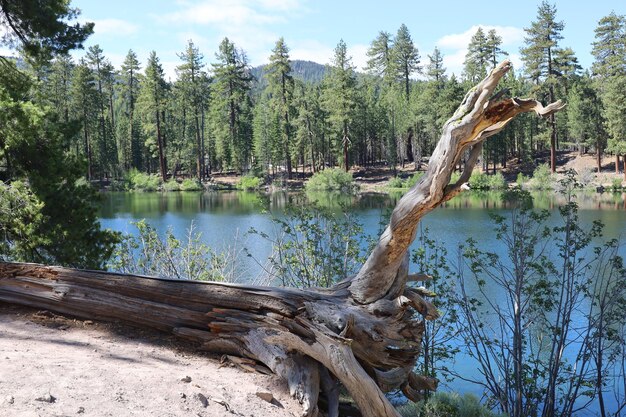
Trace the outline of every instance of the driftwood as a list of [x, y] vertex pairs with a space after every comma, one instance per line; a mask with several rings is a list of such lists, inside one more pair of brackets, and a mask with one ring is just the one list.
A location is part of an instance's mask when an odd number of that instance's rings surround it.
[[[344, 385], [365, 417], [400, 416], [383, 393], [400, 388], [410, 400], [420, 399], [419, 391], [437, 389], [437, 380], [413, 373], [419, 354], [424, 321], [436, 319], [439, 313], [428, 299], [432, 294], [409, 283], [429, 279], [424, 273], [409, 273], [408, 247], [414, 240], [419, 220], [427, 213], [458, 193], [468, 179], [481, 151], [482, 141], [501, 130], [518, 113], [533, 111], [544, 117], [565, 107], [559, 101], [544, 108], [538, 101], [512, 98], [502, 99], [494, 91], [499, 81], [510, 68], [510, 62], [504, 61], [467, 94], [457, 111], [444, 125], [442, 136], [431, 158], [426, 174], [397, 204], [387, 228], [367, 260], [356, 276], [329, 289], [293, 289], [169, 280], [19, 263], [0, 263], [0, 301], [42, 308], [86, 318], [113, 319], [172, 332], [180, 337], [197, 341], [207, 350], [251, 359], [267, 367], [287, 381], [292, 394], [302, 403], [304, 416], [317, 416], [320, 391], [329, 416], [338, 416], [338, 385]], [[464, 168], [460, 180], [450, 185], [451, 173], [465, 156]]]

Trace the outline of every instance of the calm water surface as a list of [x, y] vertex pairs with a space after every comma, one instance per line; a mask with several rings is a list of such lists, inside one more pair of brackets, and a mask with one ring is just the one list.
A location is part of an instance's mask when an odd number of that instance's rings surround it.
[[[341, 205], [349, 206], [367, 233], [376, 235], [382, 218], [395, 206], [401, 195], [385, 195], [369, 194], [351, 197], [344, 195], [307, 195], [281, 192], [268, 195], [253, 193], [229, 191], [223, 192], [135, 193], [104, 193], [100, 213], [100, 220], [104, 227], [125, 233], [136, 233], [132, 222], [144, 219], [162, 233], [170, 227], [176, 236], [182, 238], [191, 225], [202, 234], [202, 240], [217, 249], [234, 245], [245, 246], [261, 261], [270, 255], [271, 248], [268, 243], [257, 236], [245, 234], [251, 228], [270, 233], [273, 231], [272, 216], [281, 217], [287, 204], [306, 204], [310, 201], [339, 210]], [[432, 232], [430, 236], [451, 250], [471, 237], [478, 242], [483, 249], [502, 254], [501, 246], [495, 238], [492, 221], [488, 213], [494, 212], [505, 215], [509, 209], [502, 202], [498, 193], [463, 193], [425, 217], [421, 224]], [[605, 238], [626, 238], [626, 194], [583, 194], [577, 198], [580, 209], [579, 216], [582, 224], [590, 225], [593, 220], [601, 220], [605, 225]], [[549, 209], [553, 214], [550, 221], [555, 225], [558, 220], [557, 209], [563, 202], [559, 195], [553, 192], [533, 195], [535, 208]], [[469, 375], [478, 371], [469, 358], [457, 357], [455, 368], [459, 372]], [[476, 386], [453, 381], [448, 387], [456, 391], [481, 393]], [[255, 261], [244, 259], [246, 273], [252, 277], [262, 272]], [[620, 254], [626, 257], [626, 246], [621, 246]], [[580, 415], [595, 415], [591, 408], [589, 413]]]

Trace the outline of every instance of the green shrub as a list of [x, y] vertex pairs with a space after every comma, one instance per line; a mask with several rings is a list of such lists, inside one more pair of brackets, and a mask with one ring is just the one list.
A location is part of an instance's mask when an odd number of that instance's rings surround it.
[[184, 179], [180, 186], [180, 190], [183, 191], [201, 191], [203, 188], [202, 184], [196, 179]]
[[396, 176], [396, 177], [390, 179], [387, 186], [389, 187], [387, 188], [402, 188], [404, 187], [404, 183], [402, 179], [401, 178]]
[[172, 179], [163, 184], [163, 190], [166, 191], [179, 191], [180, 189], [180, 187], [178, 183], [175, 179]]
[[489, 175], [488, 181], [489, 179], [488, 183], [489, 189], [494, 190], [502, 190], [508, 188], [508, 185], [502, 173], [499, 172], [495, 174], [490, 176]]
[[129, 187], [127, 181], [125, 180], [112, 180], [109, 186], [109, 190], [112, 191], [128, 191]]
[[616, 192], [622, 189], [622, 179], [620, 178], [614, 178], [612, 181], [611, 185], [611, 189], [615, 192]]
[[501, 415], [493, 412], [481, 404], [477, 398], [469, 393], [462, 396], [456, 393], [450, 393], [440, 392], [435, 394], [427, 400], [416, 403], [412, 403], [401, 406], [398, 410], [403, 417], [496, 417]]
[[533, 177], [530, 184], [533, 189], [545, 190], [554, 188], [554, 180], [549, 164], [542, 164], [537, 167], [533, 173]]
[[489, 189], [489, 184], [490, 180], [488, 175], [479, 171], [473, 171], [468, 182], [469, 185], [472, 190], [484, 190]]
[[129, 184], [129, 189], [137, 191], [156, 191], [159, 187], [161, 180], [158, 175], [151, 175], [139, 172], [137, 169], [131, 169], [126, 176], [127, 183]]
[[516, 182], [519, 187], [523, 187], [529, 181], [529, 177], [525, 176], [524, 174], [520, 172], [517, 176]]
[[404, 183], [404, 188], [410, 188], [414, 186], [423, 176], [425, 172], [415, 172], [411, 177], [407, 178], [405, 182]]
[[255, 190], [260, 188], [262, 184], [262, 180], [261, 178], [249, 175], [241, 177], [237, 185], [237, 188], [243, 190]]
[[317, 191], [353, 191], [356, 187], [356, 185], [351, 174], [339, 168], [334, 168], [330, 169], [326, 169], [315, 174], [306, 182], [305, 186], [306, 190]]

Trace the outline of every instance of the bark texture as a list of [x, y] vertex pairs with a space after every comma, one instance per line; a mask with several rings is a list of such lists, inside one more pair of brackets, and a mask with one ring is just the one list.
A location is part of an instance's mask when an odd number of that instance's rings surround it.
[[[539, 116], [547, 116], [564, 107], [559, 101], [544, 108], [538, 101], [502, 97], [494, 92], [499, 80], [510, 68], [510, 62], [504, 61], [467, 94], [457, 111], [444, 125], [442, 136], [431, 158], [426, 174], [398, 203], [392, 215], [390, 223], [366, 262], [356, 276], [329, 289], [293, 289], [170, 280], [30, 264], [0, 263], [0, 301], [48, 309], [81, 317], [123, 321], [171, 332], [182, 338], [199, 341], [206, 350], [251, 359], [281, 375], [288, 383], [292, 394], [302, 403], [304, 416], [318, 415], [318, 404], [325, 403], [328, 416], [338, 416], [338, 385], [345, 386], [365, 417], [400, 416], [383, 393], [400, 388], [410, 400], [418, 400], [420, 391], [437, 389], [437, 380], [415, 374], [413, 370], [418, 359], [425, 320], [437, 319], [439, 312], [428, 299], [432, 295], [424, 288], [415, 286], [414, 282], [429, 279], [422, 273], [409, 271], [408, 248], [414, 239], [418, 223], [423, 216], [458, 193], [471, 174], [486, 138], [498, 132], [517, 114], [534, 110]], [[451, 173], [468, 150], [461, 179], [450, 185]], [[318, 402], [321, 393], [325, 401]]]

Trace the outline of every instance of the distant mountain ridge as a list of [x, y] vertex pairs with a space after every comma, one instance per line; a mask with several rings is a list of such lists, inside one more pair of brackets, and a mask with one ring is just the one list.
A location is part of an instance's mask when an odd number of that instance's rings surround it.
[[[293, 77], [307, 83], [317, 83], [322, 80], [327, 70], [326, 66], [312, 61], [302, 60], [292, 60], [291, 63], [292, 73]], [[258, 66], [251, 68], [251, 73], [255, 78], [259, 88], [263, 89], [267, 83], [264, 76], [266, 72], [266, 68], [268, 64]]]

